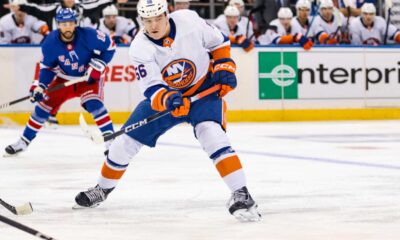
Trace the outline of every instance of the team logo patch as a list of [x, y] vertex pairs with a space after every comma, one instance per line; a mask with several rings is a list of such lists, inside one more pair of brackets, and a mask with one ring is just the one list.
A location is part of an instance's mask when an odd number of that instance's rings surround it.
[[196, 74], [196, 69], [195, 64], [191, 61], [187, 59], [179, 59], [173, 61], [163, 68], [162, 72], [162, 76], [165, 82], [171, 87], [177, 89], [182, 89], [188, 87], [194, 81]]

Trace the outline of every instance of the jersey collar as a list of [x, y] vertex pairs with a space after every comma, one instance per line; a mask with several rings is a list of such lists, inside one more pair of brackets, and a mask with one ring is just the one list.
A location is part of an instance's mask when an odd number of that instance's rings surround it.
[[364, 22], [361, 16], [360, 19], [360, 20], [363, 26], [367, 29], [372, 29], [374, 26], [374, 20], [369, 28]]
[[176, 26], [172, 18], [169, 18], [170, 27], [170, 31], [168, 35], [168, 36], [165, 37], [157, 40], [152, 38], [146, 34], [145, 35], [148, 39], [157, 45], [164, 47], [170, 47], [172, 44], [175, 38], [176, 34]]
[[321, 14], [319, 14], [320, 18], [325, 22], [329, 24], [332, 24], [334, 22], [335, 18], [335, 17], [333, 14], [331, 20], [329, 20], [329, 21], [324, 18]]

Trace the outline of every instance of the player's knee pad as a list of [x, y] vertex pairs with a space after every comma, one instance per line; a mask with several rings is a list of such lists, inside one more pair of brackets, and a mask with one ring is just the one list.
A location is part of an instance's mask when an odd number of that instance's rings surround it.
[[195, 126], [195, 130], [196, 136], [202, 147], [205, 152], [211, 157], [217, 152], [222, 149], [230, 148], [230, 143], [228, 138], [225, 132], [222, 128], [220, 124], [212, 121], [208, 121], [199, 123]]
[[114, 140], [109, 148], [108, 158], [114, 162], [119, 164], [121, 165], [125, 165], [129, 164], [131, 160], [139, 151], [143, 145], [139, 142], [125, 134], [123, 134]]
[[106, 110], [104, 106], [103, 102], [100, 102], [102, 101], [95, 99], [91, 99], [93, 100], [89, 100], [83, 103], [82, 104], [83, 108], [87, 111], [93, 115], [97, 115], [105, 110]]

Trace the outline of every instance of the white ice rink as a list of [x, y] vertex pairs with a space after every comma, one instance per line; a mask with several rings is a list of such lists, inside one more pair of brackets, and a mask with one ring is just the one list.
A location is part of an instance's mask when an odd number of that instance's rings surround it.
[[[61, 127], [56, 130], [44, 129], [30, 146], [28, 151], [14, 158], [0, 158], [0, 197], [14, 205], [18, 205], [28, 201], [32, 201], [34, 212], [29, 216], [15, 216], [0, 206], [0, 213], [60, 240], [128, 240], [132, 239], [177, 240], [207, 239], [248, 240], [260, 239], [319, 240], [400, 240], [400, 121], [355, 121], [350, 122], [267, 123], [257, 124], [229, 124], [228, 134], [244, 165], [250, 191], [257, 202], [264, 219], [257, 223], [238, 223], [228, 212], [225, 206], [230, 194], [214, 167], [193, 136], [192, 129], [187, 125], [178, 126], [161, 138], [156, 149], [144, 148], [131, 164], [117, 188], [109, 196], [106, 202], [97, 208], [77, 211], [71, 209], [75, 196], [78, 192], [94, 186], [104, 160], [103, 146], [95, 145], [83, 136], [79, 127]], [[39, 239], [0, 222], [0, 240], [12, 240]], [[0, 132], [0, 146], [2, 152], [5, 146], [16, 141], [23, 127], [1, 127]]]

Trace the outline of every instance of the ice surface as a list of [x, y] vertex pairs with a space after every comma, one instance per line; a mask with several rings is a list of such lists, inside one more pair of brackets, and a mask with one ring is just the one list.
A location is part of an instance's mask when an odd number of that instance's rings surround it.
[[[281, 239], [308, 240], [313, 239], [324, 240], [337, 239], [362, 240], [377, 239], [381, 240], [400, 239], [400, 121], [355, 121], [351, 122], [259, 123], [229, 124], [228, 134], [241, 159], [247, 175], [248, 188], [257, 202], [264, 219], [257, 223], [239, 223], [228, 212], [225, 206], [230, 194], [211, 162], [199, 146], [189, 125], [177, 126], [161, 138], [156, 149], [143, 148], [133, 161], [115, 191], [110, 194], [106, 202], [97, 208], [77, 211], [72, 209], [75, 195], [79, 192], [95, 185], [104, 159], [102, 145], [95, 145], [83, 136], [79, 127], [61, 127], [56, 130], [44, 129], [25, 152], [14, 158], [0, 158], [0, 197], [14, 205], [18, 205], [28, 201], [32, 202], [34, 212], [27, 216], [15, 216], [0, 206], [0, 213], [60, 240], [92, 240], [153, 239], [162, 240], [191, 239], [268, 240]], [[39, 239], [0, 222], [0, 240], [14, 240]], [[2, 127], [0, 131], [0, 150], [18, 139], [22, 132], [22, 127]]]

